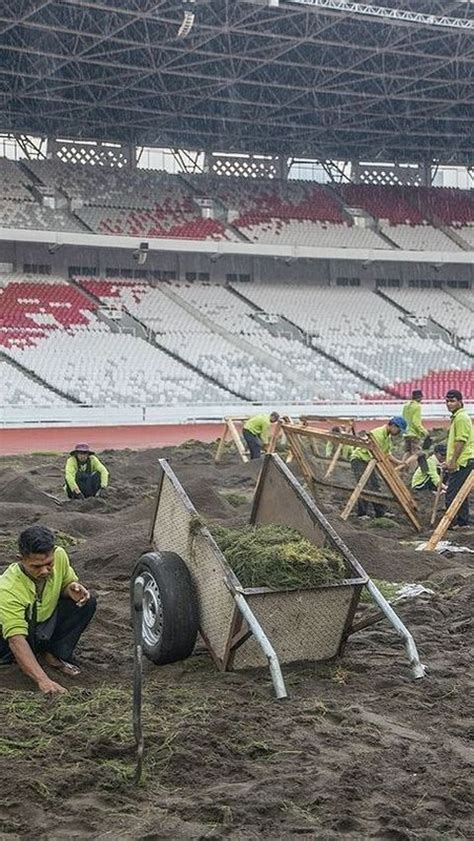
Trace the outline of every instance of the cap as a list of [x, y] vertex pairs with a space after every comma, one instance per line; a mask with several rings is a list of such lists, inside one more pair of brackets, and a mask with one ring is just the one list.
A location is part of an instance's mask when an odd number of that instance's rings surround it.
[[75, 455], [77, 453], [84, 453], [92, 455], [95, 452], [91, 450], [88, 444], [84, 443], [78, 443], [75, 447], [70, 453], [71, 455]]
[[423, 393], [421, 389], [416, 389], [412, 391], [412, 398], [415, 399], [420, 399], [423, 397]]
[[389, 423], [394, 425], [398, 427], [402, 432], [405, 432], [407, 428], [407, 423], [405, 419], [401, 416], [392, 416], [394, 417], [390, 418]]
[[447, 391], [446, 395], [446, 399], [455, 399], [461, 401], [463, 400], [463, 396], [461, 391], [455, 389], [451, 389]]

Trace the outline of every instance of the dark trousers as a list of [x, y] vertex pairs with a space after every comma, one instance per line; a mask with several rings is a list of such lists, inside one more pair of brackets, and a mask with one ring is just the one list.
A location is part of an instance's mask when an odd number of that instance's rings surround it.
[[244, 428], [243, 431], [243, 436], [247, 444], [250, 454], [250, 459], [259, 459], [261, 456], [261, 442], [259, 438], [254, 434], [248, 430]]
[[[49, 619], [38, 623], [34, 628], [30, 628], [28, 639], [31, 647], [35, 653], [48, 652], [63, 660], [70, 661], [79, 639], [91, 620], [95, 612], [97, 603], [95, 597], [90, 596], [89, 600], [82, 607], [78, 607], [72, 599], [65, 597], [60, 599], [56, 609]], [[0, 664], [4, 665], [14, 661], [7, 641], [0, 637]]]
[[[76, 474], [76, 482], [80, 490], [84, 497], [91, 497], [95, 496], [100, 488], [100, 476], [98, 472], [87, 473], [89, 472], [78, 471]], [[66, 488], [67, 494], [70, 499], [76, 498], [77, 496], [66, 483]]]
[[[368, 462], [358, 459], [354, 459], [351, 462], [352, 470], [358, 482], [367, 468]], [[373, 472], [365, 486], [365, 489], [374, 491], [375, 492], [381, 492], [381, 486], [377, 473]], [[357, 504], [357, 516], [367, 516], [368, 512], [369, 502], [359, 497]], [[385, 506], [379, 503], [372, 503], [376, 518], [377, 517], [383, 517], [386, 512]]]
[[428, 476], [422, 484], [420, 484], [412, 489], [416, 492], [432, 490], [436, 490], [436, 487], [430, 477]]
[[[447, 487], [445, 497], [446, 508], [448, 508], [458, 492], [474, 468], [474, 459], [470, 459], [465, 467], [460, 468], [455, 472], [447, 474]], [[457, 515], [452, 524], [461, 526], [465, 526], [469, 524], [469, 498], [467, 497], [464, 501], [459, 510]]]

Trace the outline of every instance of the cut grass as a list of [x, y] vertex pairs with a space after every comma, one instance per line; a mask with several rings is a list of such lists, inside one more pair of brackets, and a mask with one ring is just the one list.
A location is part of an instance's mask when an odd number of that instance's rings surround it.
[[248, 498], [243, 494], [235, 492], [223, 492], [222, 495], [232, 507], [239, 507], [248, 503]]
[[54, 532], [56, 540], [56, 545], [61, 547], [67, 550], [68, 548], [76, 546], [82, 543], [84, 543], [84, 539], [75, 537], [74, 536], [60, 530], [57, 530]]
[[[396, 597], [397, 593], [403, 585], [403, 582], [395, 583], [380, 579], [373, 578], [372, 581], [387, 601], [391, 601]], [[367, 589], [363, 587], [362, 591], [360, 601], [364, 603], [375, 604]]]
[[375, 517], [368, 522], [367, 525], [368, 528], [392, 529], [397, 525], [392, 519], [385, 517]]
[[[69, 773], [73, 782], [78, 766], [84, 774], [97, 778], [97, 787], [104, 789], [116, 789], [132, 783], [135, 769], [135, 747], [132, 722], [132, 690], [102, 685], [95, 690], [73, 689], [67, 694], [49, 698], [33, 692], [0, 692], [0, 718], [4, 724], [0, 745], [0, 756], [11, 762], [26, 760], [42, 768], [41, 783], [52, 796], [66, 786]], [[142, 784], [156, 783], [156, 774], [165, 773], [170, 762], [184, 739], [183, 730], [206, 723], [209, 717], [209, 705], [206, 699], [197, 697], [192, 686], [167, 688], [165, 700], [161, 695], [156, 704], [153, 695], [149, 691], [143, 702], [142, 718], [146, 741], [146, 767]], [[44, 763], [44, 756], [48, 755], [48, 763]]]
[[337, 582], [345, 578], [346, 574], [344, 560], [340, 554], [328, 548], [315, 546], [294, 529], [283, 526], [270, 524], [261, 526], [245, 526], [239, 529], [220, 526], [212, 526], [211, 531], [221, 551], [244, 587], [268, 587], [276, 589], [304, 589]]

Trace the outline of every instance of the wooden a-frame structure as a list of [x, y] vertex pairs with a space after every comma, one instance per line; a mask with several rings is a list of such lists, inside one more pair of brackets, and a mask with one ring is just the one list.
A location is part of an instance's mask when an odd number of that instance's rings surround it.
[[456, 516], [461, 506], [464, 501], [474, 489], [474, 471], [472, 471], [463, 484], [455, 497], [441, 518], [428, 541], [425, 548], [428, 550], [434, 550], [446, 533], [453, 520]]
[[365, 487], [374, 470], [376, 470], [389, 489], [394, 499], [400, 507], [409, 521], [416, 531], [421, 531], [421, 526], [417, 514], [417, 505], [412, 495], [389, 459], [382, 451], [370, 433], [365, 437], [355, 436], [342, 433], [332, 433], [309, 426], [282, 423], [282, 428], [287, 438], [294, 457], [308, 485], [314, 493], [318, 480], [302, 441], [312, 441], [319, 440], [330, 441], [335, 444], [337, 449], [345, 444], [352, 446], [358, 446], [370, 451], [372, 458], [367, 464], [366, 468], [351, 494], [341, 514], [342, 519], [347, 519], [360, 496], [370, 501], [380, 501], [382, 495], [366, 491]]
[[217, 465], [222, 459], [227, 442], [232, 442], [240, 456], [241, 460], [245, 463], [249, 461], [248, 455], [237, 426], [242, 424], [249, 416], [244, 416], [224, 417], [224, 424], [214, 460]]

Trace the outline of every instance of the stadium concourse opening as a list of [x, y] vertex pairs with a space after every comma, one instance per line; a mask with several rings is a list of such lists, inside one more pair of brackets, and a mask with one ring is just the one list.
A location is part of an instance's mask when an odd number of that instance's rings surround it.
[[[286, 0], [22, 0], [0, 8], [0, 701], [1, 833], [9, 837], [270, 839], [458, 839], [470, 837], [470, 758], [466, 730], [474, 543], [469, 507], [474, 461], [474, 242], [472, 62], [473, 4], [462, 0]], [[255, 587], [244, 589], [208, 529], [222, 537], [232, 531]], [[310, 558], [337, 571], [337, 579], [295, 591], [293, 572]], [[257, 639], [282, 703], [274, 702], [267, 672], [250, 669]], [[254, 538], [263, 522], [269, 542], [263, 554]], [[233, 434], [217, 445], [224, 428]]]

